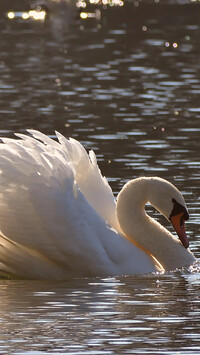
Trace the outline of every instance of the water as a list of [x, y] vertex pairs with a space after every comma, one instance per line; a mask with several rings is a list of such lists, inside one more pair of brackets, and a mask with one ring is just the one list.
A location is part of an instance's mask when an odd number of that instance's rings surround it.
[[1, 283], [0, 295], [2, 307], [0, 312], [1, 324], [0, 345], [1, 353], [11, 354], [40, 354], [49, 353], [56, 354], [60, 353], [69, 354], [182, 354], [198, 354], [200, 341], [199, 326], [200, 301], [199, 296], [199, 274], [177, 272], [172, 274], [158, 276], [128, 277], [100, 279], [99, 278], [75, 280], [67, 283], [58, 283], [31, 281], [5, 281]]
[[[199, 97], [200, 91], [199, 4], [188, 1], [152, 1], [129, 1], [123, 6], [90, 5], [84, 11], [97, 17], [81, 19], [74, 4], [49, 2], [52, 14], [44, 21], [31, 19], [23, 20], [21, 14], [29, 9], [31, 1], [2, 0], [0, 20], [0, 135], [12, 137], [14, 131], [23, 132], [28, 128], [36, 128], [53, 137], [55, 129], [67, 136], [73, 136], [82, 142], [86, 148], [95, 150], [103, 174], [107, 177], [116, 195], [127, 180], [142, 175], [158, 175], [174, 183], [184, 194], [190, 213], [190, 220], [186, 223], [191, 249], [198, 259], [200, 255], [199, 227], [200, 215], [200, 165], [199, 154], [200, 114]], [[1, 319], [0, 354], [17, 354], [38, 355], [47, 353], [86, 354], [200, 354], [199, 324], [200, 320], [199, 305], [199, 260], [194, 267], [160, 275], [145, 275], [141, 277], [119, 277], [103, 279], [78, 279], [67, 282], [45, 282], [22, 280], [0, 280]], [[150, 208], [150, 213], [170, 229], [169, 224]], [[9, 11], [17, 12], [16, 18], [10, 21], [5, 15]]]

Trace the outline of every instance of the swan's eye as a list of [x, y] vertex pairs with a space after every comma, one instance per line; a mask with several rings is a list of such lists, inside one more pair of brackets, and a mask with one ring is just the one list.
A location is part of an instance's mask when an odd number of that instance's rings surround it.
[[182, 215], [181, 222], [182, 220], [181, 224], [181, 227], [184, 226], [184, 221], [188, 220], [189, 218], [189, 216], [188, 212], [185, 207], [180, 204], [173, 198], [172, 197], [173, 207], [172, 211], [169, 217], [170, 220], [171, 218], [172, 217], [181, 213]]

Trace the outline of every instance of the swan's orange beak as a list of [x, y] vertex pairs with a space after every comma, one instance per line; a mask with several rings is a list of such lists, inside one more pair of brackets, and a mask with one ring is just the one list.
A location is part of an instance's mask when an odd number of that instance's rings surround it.
[[185, 225], [184, 212], [178, 214], [177, 215], [171, 216], [170, 220], [180, 240], [185, 248], [188, 248], [189, 246], [189, 242], [186, 235], [185, 229]]

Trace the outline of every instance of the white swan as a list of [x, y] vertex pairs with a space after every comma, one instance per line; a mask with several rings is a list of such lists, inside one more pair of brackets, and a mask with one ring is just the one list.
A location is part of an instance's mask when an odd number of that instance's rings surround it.
[[[97, 276], [148, 273], [163, 270], [173, 270], [178, 267], [189, 266], [196, 260], [189, 250], [184, 228], [184, 221], [189, 217], [183, 197], [179, 191], [170, 183], [160, 178], [138, 178], [127, 183], [119, 194], [116, 204], [112, 191], [106, 179], [102, 177], [96, 162], [95, 154], [91, 150], [89, 157], [81, 144], [72, 138], [68, 140], [57, 132], [58, 142], [37, 131], [30, 130], [31, 137], [27, 135], [17, 134], [19, 139], [12, 139], [2, 138], [3, 142], [0, 146], [0, 269], [13, 274], [28, 278], [46, 278], [63, 279], [74, 276]], [[148, 201], [173, 223], [182, 243], [157, 222], [146, 214], [144, 207]]]

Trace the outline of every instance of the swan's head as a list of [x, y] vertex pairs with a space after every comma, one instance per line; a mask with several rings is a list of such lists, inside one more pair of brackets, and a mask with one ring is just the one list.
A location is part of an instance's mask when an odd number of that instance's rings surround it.
[[185, 228], [185, 221], [189, 219], [189, 214], [182, 194], [174, 185], [163, 179], [155, 177], [157, 178], [147, 178], [149, 181], [149, 202], [171, 222], [178, 236], [185, 248], [189, 248], [189, 243], [186, 235]]

